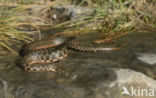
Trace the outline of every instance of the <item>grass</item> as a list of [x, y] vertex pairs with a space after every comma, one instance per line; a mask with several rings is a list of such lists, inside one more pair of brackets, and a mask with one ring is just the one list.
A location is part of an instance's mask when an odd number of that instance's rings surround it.
[[[156, 18], [152, 13], [151, 11], [155, 12], [154, 11], [154, 4], [156, 5], [154, 0], [152, 0], [149, 2], [146, 1], [148, 0], [68, 0], [70, 1], [77, 4], [78, 5], [83, 5], [84, 3], [88, 5], [91, 9], [95, 10], [96, 14], [88, 20], [86, 21], [90, 22], [94, 22], [98, 21], [99, 23], [98, 27], [96, 27], [97, 29], [104, 33], [108, 33], [125, 30], [127, 31], [131, 30], [135, 28], [136, 29], [138, 28], [137, 24], [140, 23], [143, 25], [148, 25], [148, 27], [155, 27], [156, 25]], [[76, 21], [78, 24], [80, 23]], [[78, 2], [75, 2], [76, 1]]]
[[[116, 38], [126, 34], [130, 32], [128, 31], [139, 30], [149, 30], [156, 29], [156, 14], [154, 14], [156, 7], [156, 1], [154, 0], [149, 0], [151, 1], [145, 0], [67, 0], [69, 1], [80, 6], [87, 6], [91, 9], [95, 11], [95, 14], [92, 16], [85, 17], [81, 17], [78, 19], [73, 21], [69, 21], [58, 25], [68, 27], [76, 26], [77, 31], [86, 32], [91, 32], [95, 31], [96, 32], [100, 32], [104, 34], [108, 33], [111, 35], [115, 35], [111, 38], [108, 39], [111, 39]], [[88, 23], [95, 23], [95, 25], [94, 26], [89, 28], [85, 27], [86, 24], [90, 24]], [[104, 39], [102, 39], [101, 42], [105, 42]], [[94, 41], [96, 42], [100, 42], [100, 40], [98, 41]], [[98, 25], [97, 23], [98, 21]], [[83, 31], [82, 29], [83, 27]]]
[[[46, 22], [43, 26], [51, 25], [53, 29], [54, 28], [60, 28], [64, 27], [68, 28], [65, 31], [76, 33], [74, 32], [81, 32], [85, 33], [90, 32], [100, 32], [104, 34], [111, 34], [114, 36], [118, 35], [116, 36], [120, 37], [120, 35], [124, 35], [123, 33], [127, 34], [129, 31], [137, 29], [156, 28], [156, 16], [154, 12], [156, 7], [156, 1], [154, 0], [101, 0], [67, 0], [57, 1], [57, 0], [50, 4], [44, 8], [47, 9], [52, 5], [63, 2], [68, 2], [81, 6], [86, 6], [93, 10], [95, 13], [92, 15], [88, 15], [80, 17], [76, 18], [78, 19], [71, 20], [55, 25]], [[11, 47], [7, 45], [6, 40], [21, 41], [29, 42], [33, 41], [33, 39], [29, 37], [27, 37], [35, 32], [40, 34], [39, 24], [34, 24], [36, 23], [30, 22], [22, 21], [22, 19], [29, 18], [37, 19], [43, 21], [47, 21], [36, 17], [25, 15], [28, 11], [26, 9], [32, 6], [36, 5], [40, 5], [44, 3], [44, 1], [49, 1], [47, 0], [1, 0], [0, 3], [1, 4], [0, 11], [1, 9], [0, 16], [0, 37], [2, 40], [0, 41], [0, 45], [15, 53], [15, 52]], [[28, 25], [34, 28], [36, 29], [33, 31], [27, 31], [19, 29], [24, 25]], [[91, 27], [85, 26], [89, 24], [96, 24]], [[69, 29], [68, 27], [75, 27]], [[12, 8], [10, 8], [10, 5], [12, 5]], [[120, 33], [117, 32], [122, 32]]]
[[11, 9], [8, 7], [2, 7], [0, 10], [1, 10], [0, 17], [0, 39], [1, 37], [0, 45], [8, 49], [9, 51], [10, 49], [13, 53], [17, 54], [16, 52], [7, 45], [8, 40], [11, 41], [23, 41], [28, 42], [32, 40], [34, 40], [26, 35], [28, 35], [28, 32], [19, 30], [17, 29], [18, 25], [16, 24], [20, 21], [20, 17], [19, 13], [23, 11], [23, 8], [20, 7]]
[[[156, 8], [156, 1], [154, 0], [149, 1], [145, 0], [68, 0], [68, 1], [78, 5], [81, 6], [88, 6], [90, 9], [94, 10], [95, 14], [91, 16], [87, 16], [78, 18], [77, 19], [65, 22], [62, 23], [55, 26], [56, 27], [74, 27], [74, 29], [67, 29], [68, 32], [72, 30], [79, 32], [91, 32], [95, 31], [96, 32], [100, 32], [104, 34], [109, 33], [117, 33], [119, 32], [126, 33], [133, 30], [143, 30], [148, 29], [148, 30], [152, 29], [156, 29], [156, 18], [154, 13]], [[88, 24], [92, 24], [94, 23], [93, 27], [87, 27], [84, 25]], [[120, 34], [123, 35], [125, 34]]]

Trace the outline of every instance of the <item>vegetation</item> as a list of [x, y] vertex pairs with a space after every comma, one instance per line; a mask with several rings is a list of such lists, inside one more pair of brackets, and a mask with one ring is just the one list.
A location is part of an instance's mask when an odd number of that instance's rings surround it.
[[[96, 30], [98, 30], [101, 32], [105, 33], [109, 33], [123, 31], [129, 31], [135, 29], [144, 29], [145, 27], [150, 28], [155, 28], [156, 26], [156, 14], [154, 14], [154, 10], [156, 9], [156, 1], [154, 0], [68, 0], [71, 2], [78, 5], [86, 5], [95, 10], [96, 14], [94, 14], [94, 16], [89, 17], [88, 20], [84, 19], [88, 22], [97, 22], [98, 20], [99, 25], [97, 25]], [[81, 24], [77, 21], [76, 22], [77, 24]], [[85, 24], [85, 21], [84, 22]]]
[[[62, 2], [68, 2], [81, 6], [86, 6], [90, 8], [95, 11], [94, 15], [80, 17], [74, 20], [71, 20], [52, 26], [53, 28], [68, 27], [74, 27], [74, 30], [72, 29], [65, 29], [68, 31], [79, 32], [80, 31], [84, 32], [89, 32], [94, 30], [96, 32], [108, 33], [113, 34], [118, 34], [117, 36], [123, 35], [124, 34], [128, 34], [124, 32], [126, 32], [137, 29], [143, 29], [156, 28], [156, 15], [155, 11], [156, 7], [156, 1], [154, 0], [65, 0], [59, 1], [61, 0], [57, 0], [45, 7], [46, 10], [49, 6]], [[36, 17], [27, 16], [23, 15], [28, 11], [26, 9], [30, 7], [35, 5], [39, 5], [44, 3], [49, 0], [1, 0], [0, 3], [0, 40], [1, 38], [0, 44], [10, 50], [13, 51], [7, 44], [7, 40], [19, 41], [23, 41], [28, 42], [32, 41], [33, 39], [29, 37], [27, 37], [35, 32], [36, 32], [40, 33], [38, 25], [34, 24], [32, 20], [32, 22], [21, 21], [27, 17], [31, 18], [35, 18]], [[28, 31], [19, 29], [24, 25], [29, 25], [34, 28], [35, 28], [36, 31]], [[84, 26], [84, 24], [88, 24], [93, 23], [97, 24], [95, 25], [91, 28], [86, 26]], [[44, 25], [52, 25], [51, 23], [47, 23]], [[119, 34], [116, 32], [120, 32]], [[79, 21], [82, 20], [84, 21]]]

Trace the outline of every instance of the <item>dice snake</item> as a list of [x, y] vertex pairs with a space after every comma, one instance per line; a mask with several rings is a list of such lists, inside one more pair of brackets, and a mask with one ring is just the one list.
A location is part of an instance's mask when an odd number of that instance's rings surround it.
[[60, 61], [66, 57], [67, 57], [68, 53], [67, 52], [69, 49], [74, 50], [88, 52], [100, 52], [98, 51], [107, 52], [112, 51], [120, 49], [123, 45], [119, 47], [115, 48], [111, 48], [97, 47], [87, 47], [79, 45], [77, 41], [73, 39], [75, 38], [73, 37], [67, 37], [69, 38], [61, 37], [55, 37], [54, 39], [50, 39], [44, 40], [36, 41], [32, 43], [25, 45], [22, 50], [23, 54], [22, 65], [21, 65], [24, 70], [30, 72], [48, 71], [56, 71], [57, 67], [55, 64], [55, 62]]

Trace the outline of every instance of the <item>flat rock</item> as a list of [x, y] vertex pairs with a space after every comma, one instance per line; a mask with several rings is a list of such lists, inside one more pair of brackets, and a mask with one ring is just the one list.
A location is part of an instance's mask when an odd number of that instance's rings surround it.
[[[56, 66], [61, 66], [62, 72], [48, 72], [28, 73], [23, 71], [19, 68], [18, 57], [13, 55], [9, 53], [5, 56], [1, 56], [0, 63], [1, 67], [0, 68], [0, 98], [52, 98], [50, 97], [57, 98], [132, 98], [132, 96], [138, 98], [131, 93], [131, 90], [135, 88], [137, 92], [141, 91], [143, 89], [147, 89], [148, 95], [147, 97], [143, 92], [143, 98], [148, 98], [151, 88], [155, 93], [156, 87], [156, 66], [147, 66], [151, 64], [145, 64], [137, 58], [143, 55], [136, 55], [136, 53], [146, 54], [147, 53], [155, 53], [156, 45], [155, 46], [156, 40], [156, 33], [139, 33], [135, 32], [117, 39], [114, 44], [106, 46], [105, 44], [95, 45], [90, 43], [98, 37], [96, 33], [81, 34], [75, 37], [80, 41], [79, 43], [85, 46], [90, 46], [117, 47], [125, 42], [128, 45], [117, 51], [100, 53], [87, 53], [68, 50], [68, 57], [60, 62], [56, 63], [55, 62]], [[125, 91], [126, 88], [129, 93], [129, 96], [127, 93], [123, 93], [123, 89]], [[151, 56], [146, 56], [146, 58], [151, 58]]]
[[141, 61], [150, 65], [156, 65], [156, 54], [154, 53], [136, 53], [138, 59]]

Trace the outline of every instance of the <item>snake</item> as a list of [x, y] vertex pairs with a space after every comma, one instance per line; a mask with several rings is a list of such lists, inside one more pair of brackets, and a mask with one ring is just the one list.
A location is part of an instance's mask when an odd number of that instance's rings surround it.
[[42, 40], [33, 42], [24, 46], [23, 51], [22, 51], [24, 55], [22, 61], [22, 67], [25, 71], [30, 72], [50, 71], [51, 71], [55, 72], [58, 66], [55, 65], [55, 62], [60, 61], [64, 59], [68, 56], [67, 50], [74, 50], [86, 52], [100, 52], [98, 51], [107, 52], [112, 51], [120, 49], [123, 45], [119, 47], [115, 48], [97, 47], [88, 47], [79, 45], [79, 44], [75, 39], [74, 41], [74, 37], [67, 37], [69, 38], [62, 37], [58, 36], [60, 37], [56, 37], [53, 39]]
[[21, 56], [24, 56], [32, 52], [33, 51], [44, 49], [48, 48], [53, 47], [52, 49], [54, 49], [58, 47], [56, 46], [60, 46], [64, 44], [69, 41], [74, 39], [74, 37], [69, 37], [67, 38], [66, 36], [66, 38], [62, 36], [58, 36], [53, 39], [47, 39], [43, 40], [35, 41], [31, 43], [24, 45], [21, 50], [20, 53]]
[[33, 52], [29, 54], [24, 57], [22, 63], [23, 61], [23, 66], [22, 66], [25, 71], [31, 72], [46, 71], [55, 71], [57, 67], [57, 65], [56, 67], [54, 63], [53, 65], [53, 63], [61, 60], [65, 58], [66, 56], [67, 58], [67, 49], [64, 47], [60, 47], [59, 49], [55, 50], [51, 48], [44, 49], [40, 50], [34, 51]]

